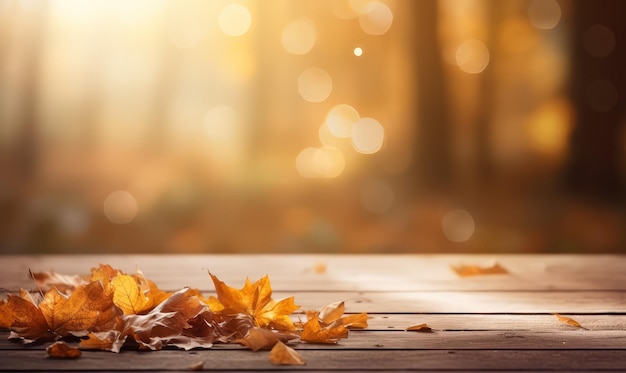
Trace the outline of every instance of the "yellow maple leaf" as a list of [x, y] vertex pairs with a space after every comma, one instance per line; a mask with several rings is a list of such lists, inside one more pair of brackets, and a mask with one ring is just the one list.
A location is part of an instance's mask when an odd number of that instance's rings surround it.
[[253, 318], [255, 325], [259, 327], [267, 327], [287, 331], [296, 329], [290, 317], [290, 315], [300, 307], [294, 304], [294, 297], [285, 298], [280, 300], [275, 300], [271, 298], [272, 291], [269, 278], [267, 275], [253, 283], [247, 278], [242, 289], [238, 290], [227, 285], [212, 274], [209, 273], [213, 281], [217, 294], [217, 298], [211, 297], [208, 302], [210, 309], [214, 312], [218, 312], [224, 315], [232, 315], [243, 314], [248, 315]]
[[141, 289], [135, 278], [127, 275], [118, 275], [112, 279], [111, 283], [114, 289], [114, 295], [113, 300], [116, 305], [122, 310], [124, 314], [140, 314], [151, 306], [152, 303], [146, 294]]

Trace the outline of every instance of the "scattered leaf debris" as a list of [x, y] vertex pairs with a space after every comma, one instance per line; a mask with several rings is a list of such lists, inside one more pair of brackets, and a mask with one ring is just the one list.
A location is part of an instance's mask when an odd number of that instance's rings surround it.
[[[168, 346], [189, 350], [197, 348], [207, 349], [218, 343], [238, 343], [253, 351], [270, 350], [269, 359], [275, 365], [303, 365], [304, 361], [298, 353], [286, 344], [292, 342], [333, 344], [348, 336], [349, 329], [366, 328], [369, 317], [366, 313], [344, 315], [345, 305], [343, 301], [328, 304], [316, 311], [305, 311], [306, 322], [293, 322], [292, 314], [300, 308], [293, 297], [273, 300], [270, 280], [267, 275], [254, 282], [247, 279], [241, 289], [232, 288], [210, 272], [216, 295], [206, 299], [198, 289], [184, 288], [174, 292], [162, 291], [138, 269], [132, 274], [127, 274], [106, 264], [101, 264], [86, 275], [63, 275], [53, 271], [30, 273], [40, 293], [31, 293], [23, 289], [17, 294], [8, 294], [6, 299], [0, 300], [0, 328], [10, 329], [9, 339], [18, 339], [24, 344], [53, 342], [46, 350], [47, 356], [54, 358], [78, 358], [83, 350], [104, 350], [117, 353], [125, 346], [133, 346], [142, 350], [160, 350]], [[203, 370], [204, 361], [190, 365], [189, 370]], [[73, 339], [80, 338], [75, 348], [66, 343]]]

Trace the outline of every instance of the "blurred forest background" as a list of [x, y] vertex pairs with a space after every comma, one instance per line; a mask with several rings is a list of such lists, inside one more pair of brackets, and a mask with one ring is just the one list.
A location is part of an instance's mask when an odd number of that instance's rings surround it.
[[132, 0], [0, 0], [0, 252], [5, 253], [241, 253], [246, 252], [429, 253], [626, 252], [626, 2], [619, 0], [298, 0]]

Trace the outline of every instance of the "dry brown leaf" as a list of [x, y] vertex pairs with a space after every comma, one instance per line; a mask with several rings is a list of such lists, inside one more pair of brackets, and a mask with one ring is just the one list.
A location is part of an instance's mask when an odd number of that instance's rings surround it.
[[267, 327], [285, 331], [290, 331], [295, 329], [293, 322], [289, 316], [300, 307], [295, 305], [293, 297], [286, 298], [279, 300], [273, 300], [271, 297], [272, 291], [269, 279], [267, 275], [252, 284], [247, 278], [243, 287], [240, 291], [227, 285], [212, 274], [210, 274], [216, 290], [217, 298], [211, 297], [208, 303], [212, 311], [227, 315], [234, 316], [239, 314], [243, 314], [251, 316], [258, 327]]
[[65, 342], [61, 341], [57, 341], [48, 347], [46, 349], [47, 356], [51, 358], [60, 359], [72, 359], [77, 358], [81, 356], [81, 352], [79, 349], [69, 346]]
[[342, 317], [345, 309], [345, 305], [344, 301], [340, 301], [330, 304], [326, 305], [319, 310], [318, 317], [321, 322], [326, 325], [330, 324]]
[[[174, 345], [181, 348], [189, 349], [197, 347], [211, 347], [213, 342], [217, 340], [216, 331], [210, 327], [212, 314], [206, 305], [194, 296], [190, 296], [186, 287], [173, 294], [147, 314], [143, 315], [127, 315], [123, 317], [124, 326], [120, 338], [131, 337], [143, 348], [157, 350], [166, 345]], [[192, 321], [208, 326], [203, 336], [198, 333], [188, 333], [189, 330], [195, 330]]]
[[456, 272], [458, 276], [463, 277], [476, 276], [480, 275], [503, 274], [508, 274], [509, 272], [497, 262], [487, 265], [456, 265], [458, 266], [451, 265], [451, 268]]
[[86, 284], [87, 282], [83, 276], [77, 275], [65, 275], [57, 273], [53, 270], [45, 272], [31, 272], [33, 278], [37, 287], [43, 291], [46, 291], [52, 288], [55, 288], [61, 292], [67, 294], [71, 293], [77, 286]]
[[274, 331], [268, 329], [256, 327], [252, 327], [244, 338], [238, 338], [232, 342], [242, 344], [253, 351], [257, 351], [263, 349], [271, 349], [279, 341], [284, 343], [297, 337], [296, 335], [289, 333]]
[[575, 327], [582, 328], [582, 325], [577, 321], [571, 318], [563, 316], [557, 313], [553, 314], [557, 317], [558, 321], [562, 322], [568, 325]]
[[308, 343], [312, 343], [333, 344], [337, 343], [339, 339], [348, 337], [348, 329], [339, 322], [336, 322], [323, 328], [317, 315], [315, 317], [311, 318], [305, 323], [301, 336], [301, 340]]
[[305, 365], [304, 361], [300, 355], [292, 348], [279, 341], [278, 341], [271, 350], [269, 355], [269, 359], [272, 364], [279, 365]]
[[425, 323], [421, 323], [421, 324], [412, 325], [405, 329], [407, 331], [411, 331], [427, 333], [431, 333], [433, 332], [431, 328]]

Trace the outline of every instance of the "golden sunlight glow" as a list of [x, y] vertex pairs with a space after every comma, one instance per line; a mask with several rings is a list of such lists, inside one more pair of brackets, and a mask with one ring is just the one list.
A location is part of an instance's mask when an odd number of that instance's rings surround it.
[[246, 7], [240, 4], [230, 4], [221, 11], [218, 19], [220, 28], [227, 36], [240, 36], [246, 33], [249, 29], [251, 27], [252, 19], [250, 12]]
[[528, 9], [528, 17], [533, 26], [539, 29], [546, 30], [554, 28], [559, 22], [561, 18], [561, 10], [560, 6], [556, 0], [533, 0]]
[[554, 157], [563, 156], [567, 148], [571, 127], [571, 108], [568, 102], [562, 99], [556, 99], [542, 106], [535, 114], [531, 116], [528, 123], [527, 132], [530, 144], [536, 152], [545, 155]]
[[208, 111], [204, 118], [204, 125], [208, 135], [213, 140], [219, 142], [229, 142], [235, 140], [237, 136], [237, 124], [238, 120], [236, 111], [232, 107], [224, 105], [213, 107]]
[[594, 111], [601, 112], [609, 112], [617, 105], [619, 97], [617, 90], [613, 84], [606, 80], [595, 80], [588, 85], [586, 94], [587, 102]]
[[353, 146], [359, 153], [368, 154], [372, 154], [377, 152], [382, 148], [384, 137], [384, 128], [378, 121], [372, 118], [361, 118], [352, 127], [352, 142]]
[[307, 178], [333, 178], [339, 176], [345, 168], [345, 158], [342, 152], [338, 149], [333, 147], [324, 146], [319, 148], [314, 148], [310, 147], [303, 150], [299, 153], [296, 159], [296, 167], [301, 176]]
[[347, 20], [356, 18], [360, 14], [351, 6], [351, 0], [333, 0], [331, 3], [333, 15], [341, 19]]
[[196, 47], [202, 39], [204, 32], [202, 25], [199, 20], [189, 17], [188, 18], [176, 20], [169, 25], [168, 30], [169, 41], [175, 46], [182, 49], [186, 49]]
[[104, 213], [108, 220], [117, 224], [123, 224], [131, 222], [135, 217], [138, 211], [137, 203], [134, 197], [127, 191], [120, 190], [111, 193], [104, 201]]
[[326, 124], [331, 134], [339, 138], [349, 138], [352, 134], [352, 127], [360, 118], [359, 113], [352, 106], [345, 104], [341, 104], [332, 108], [328, 113], [326, 119]]
[[616, 42], [614, 33], [607, 27], [601, 24], [597, 24], [590, 27], [584, 32], [583, 39], [583, 45], [587, 53], [594, 57], [600, 58], [609, 56], [615, 48]]
[[476, 74], [482, 72], [487, 66], [489, 64], [490, 56], [488, 49], [480, 40], [474, 39], [468, 39], [457, 48], [456, 55], [456, 60], [457, 64], [461, 70], [467, 73]]
[[315, 24], [309, 18], [303, 17], [289, 23], [282, 32], [281, 41], [283, 47], [288, 53], [296, 55], [303, 55], [310, 52], [316, 41], [316, 31]]
[[442, 229], [444, 234], [450, 241], [457, 242], [465, 242], [469, 240], [474, 233], [475, 229], [475, 223], [471, 214], [465, 210], [459, 209], [455, 209], [446, 213], [442, 221]]
[[359, 15], [359, 23], [362, 29], [366, 34], [373, 35], [383, 35], [389, 30], [393, 22], [393, 13], [387, 5], [381, 2], [375, 1], [371, 1]]
[[363, 49], [360, 47], [355, 47], [353, 51], [353, 54], [357, 57], [359, 57], [363, 55]]
[[306, 101], [314, 103], [322, 102], [328, 98], [332, 91], [333, 85], [331, 77], [325, 70], [317, 67], [310, 67], [303, 71], [299, 76], [297, 80], [298, 90], [303, 99]]
[[394, 203], [394, 193], [389, 184], [381, 180], [375, 180], [365, 184], [362, 188], [360, 196], [363, 207], [369, 212], [376, 214], [382, 214], [388, 212]]

